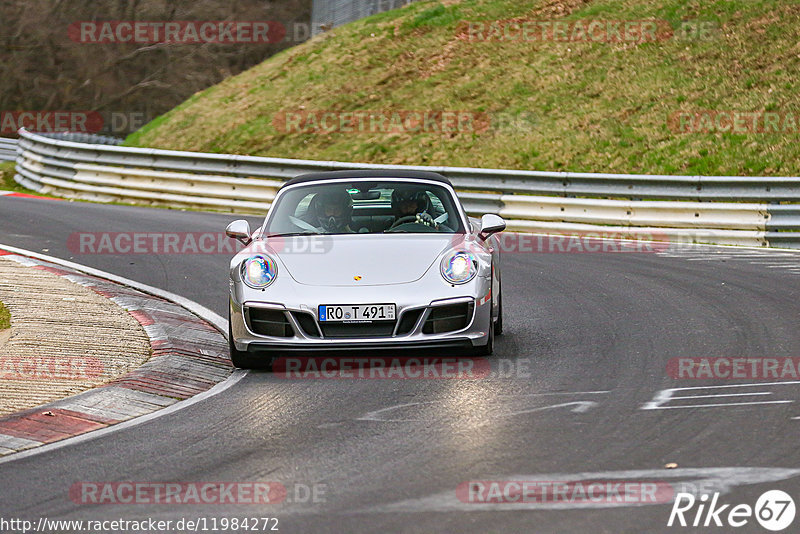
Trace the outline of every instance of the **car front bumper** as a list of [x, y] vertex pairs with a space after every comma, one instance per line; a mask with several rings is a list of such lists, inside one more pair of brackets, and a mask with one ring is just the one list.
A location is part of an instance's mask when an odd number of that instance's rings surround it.
[[[489, 279], [476, 278], [472, 283], [461, 286], [442, 285], [440, 290], [432, 292], [430, 287], [408, 287], [416, 284], [406, 284], [388, 287], [342, 288], [324, 288], [325, 296], [319, 296], [319, 289], [311, 286], [295, 288], [290, 298], [279, 299], [265, 298], [261, 294], [236, 284], [231, 284], [230, 303], [230, 318], [234, 344], [237, 350], [264, 354], [286, 352], [368, 350], [469, 350], [487, 345], [492, 321]], [[398, 311], [392, 332], [381, 335], [356, 335], [357, 327], [345, 337], [326, 336], [317, 317], [318, 305], [349, 304], [371, 304], [375, 303], [395, 303]], [[283, 336], [265, 335], [255, 332], [253, 326], [253, 310], [268, 310], [273, 318], [284, 317], [288, 327]], [[463, 327], [441, 332], [431, 325], [436, 317], [441, 317], [446, 309], [467, 304], [470, 314]], [[407, 313], [411, 314], [405, 326], [416, 316], [412, 328], [399, 328]], [[426, 295], [425, 301], [421, 301], [420, 295]], [[310, 318], [316, 328], [312, 330]]]

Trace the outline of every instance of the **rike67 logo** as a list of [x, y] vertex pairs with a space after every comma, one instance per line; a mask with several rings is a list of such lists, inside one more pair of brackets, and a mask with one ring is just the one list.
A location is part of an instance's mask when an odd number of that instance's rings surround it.
[[727, 526], [735, 528], [742, 527], [750, 523], [753, 519], [764, 528], [770, 531], [782, 531], [789, 527], [794, 520], [796, 512], [795, 504], [791, 496], [781, 490], [770, 490], [760, 496], [753, 507], [748, 504], [719, 504], [720, 493], [716, 492], [710, 498], [708, 494], [701, 494], [698, 499], [691, 493], [677, 493], [668, 521], [667, 526], [718, 527]]

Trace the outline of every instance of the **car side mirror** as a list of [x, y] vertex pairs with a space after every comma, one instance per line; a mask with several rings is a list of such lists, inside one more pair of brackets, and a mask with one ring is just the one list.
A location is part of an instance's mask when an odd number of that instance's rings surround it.
[[245, 220], [237, 220], [230, 223], [227, 227], [225, 232], [228, 237], [236, 239], [243, 243], [244, 245], [248, 245], [252, 241], [249, 223]]
[[493, 214], [486, 214], [482, 216], [479, 237], [484, 240], [496, 233], [503, 231], [506, 227], [506, 223], [500, 216]]

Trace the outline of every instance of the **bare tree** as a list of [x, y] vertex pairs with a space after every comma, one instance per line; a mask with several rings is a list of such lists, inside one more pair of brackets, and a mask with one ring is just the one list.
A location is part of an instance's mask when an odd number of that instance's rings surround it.
[[69, 26], [80, 22], [137, 21], [177, 22], [182, 21], [275, 21], [290, 29], [297, 23], [310, 24], [311, 0], [92, 0], [3, 0], [0, 7], [0, 111], [60, 110], [114, 112], [136, 112], [152, 118], [172, 108], [193, 94], [257, 64], [278, 51], [293, 45], [290, 32], [281, 42], [225, 44], [219, 43], [85, 43], [70, 37]]

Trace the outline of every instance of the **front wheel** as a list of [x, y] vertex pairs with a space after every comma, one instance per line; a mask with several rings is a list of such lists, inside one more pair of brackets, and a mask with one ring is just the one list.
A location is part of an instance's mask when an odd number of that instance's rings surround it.
[[495, 321], [493, 330], [495, 335], [502, 335], [503, 331], [503, 310], [502, 295], [501, 290], [498, 294], [498, 315]]
[[487, 345], [477, 348], [477, 355], [482, 356], [492, 356], [494, 349], [494, 340], [495, 334], [493, 328], [489, 328], [489, 333]]
[[231, 361], [234, 367], [241, 369], [252, 369], [263, 368], [270, 369], [271, 367], [271, 358], [265, 361], [260, 359], [255, 358], [252, 354], [247, 351], [241, 351], [236, 349], [233, 338], [232, 330], [229, 313], [229, 333], [228, 337], [229, 347], [229, 353]]
[[474, 350], [475, 355], [480, 356], [489, 356], [493, 354], [494, 346], [495, 331], [495, 327], [492, 322], [490, 317], [488, 332], [488, 340], [486, 345], [477, 347]]

